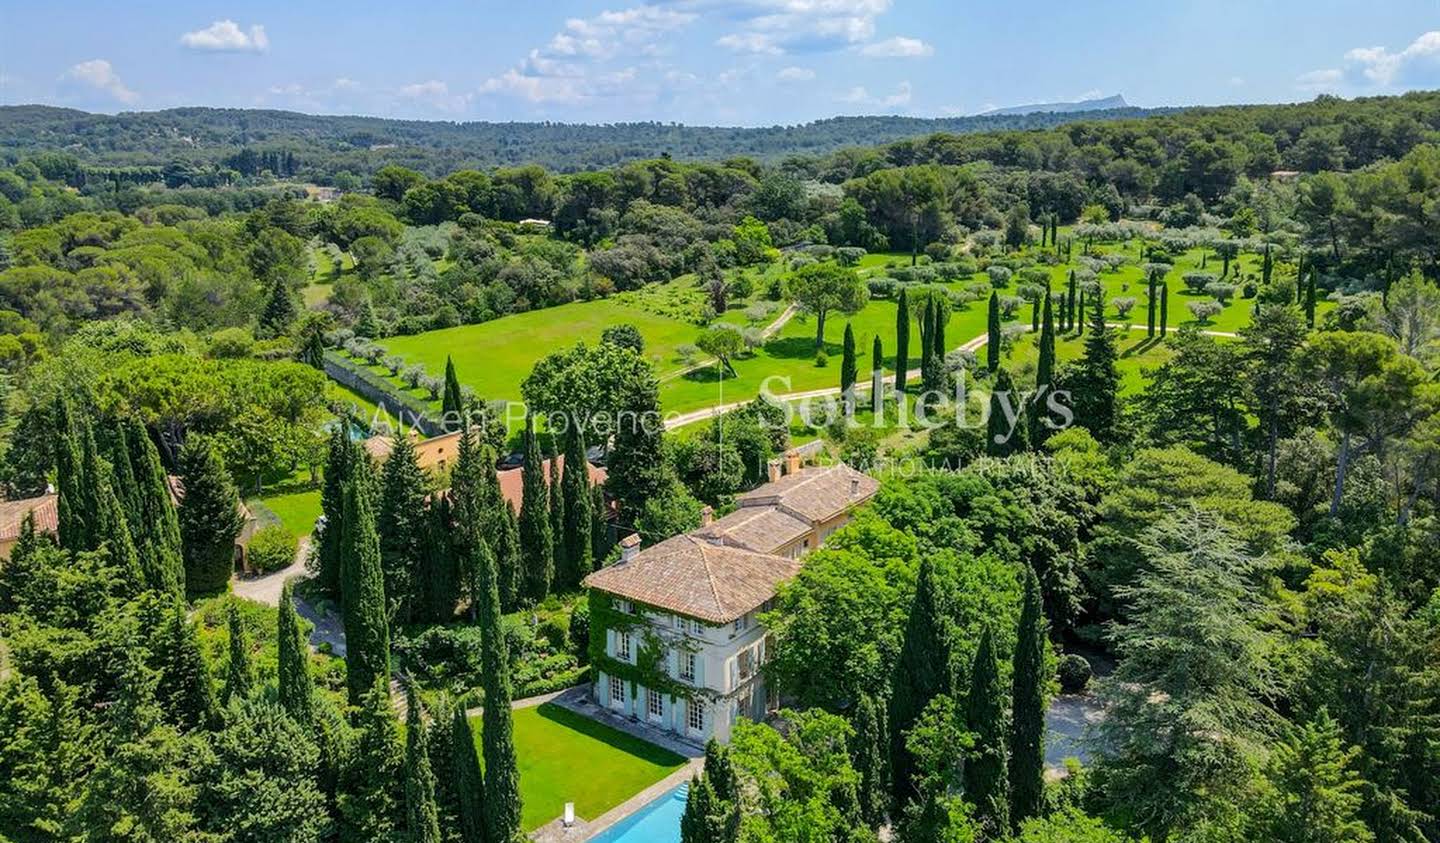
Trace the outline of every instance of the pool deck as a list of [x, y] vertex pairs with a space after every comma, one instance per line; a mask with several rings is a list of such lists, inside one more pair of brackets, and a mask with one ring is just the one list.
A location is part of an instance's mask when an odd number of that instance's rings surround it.
[[703, 747], [678, 738], [672, 733], [620, 716], [594, 703], [588, 684], [571, 688], [554, 695], [547, 695], [546, 701], [673, 752], [689, 760], [685, 766], [643, 790], [596, 818], [589, 820], [577, 816], [574, 824], [567, 828], [558, 817], [530, 834], [530, 839], [538, 843], [581, 843], [604, 831], [699, 773], [703, 769], [704, 757]]

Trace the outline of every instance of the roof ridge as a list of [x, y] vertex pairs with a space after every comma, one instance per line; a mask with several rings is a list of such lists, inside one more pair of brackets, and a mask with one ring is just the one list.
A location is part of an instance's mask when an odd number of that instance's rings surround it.
[[688, 532], [685, 536], [694, 543], [699, 551], [702, 566], [716, 606], [722, 613], [729, 610], [724, 606], [716, 585], [715, 578], [710, 565], [710, 560], [706, 550], [707, 541], [698, 538]]

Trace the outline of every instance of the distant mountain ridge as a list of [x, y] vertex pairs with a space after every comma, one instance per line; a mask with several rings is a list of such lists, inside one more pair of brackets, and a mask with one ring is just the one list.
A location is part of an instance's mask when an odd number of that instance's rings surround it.
[[1031, 104], [994, 109], [980, 113], [977, 117], [1018, 116], [1041, 114], [1072, 114], [1132, 108], [1120, 94], [1107, 97], [1066, 102]]
[[564, 172], [613, 166], [627, 161], [669, 155], [681, 160], [718, 160], [741, 155], [771, 161], [795, 155], [824, 155], [846, 147], [869, 147], [929, 134], [1042, 129], [1078, 120], [1133, 118], [1177, 109], [1116, 108], [1105, 110], [928, 118], [897, 116], [842, 116], [800, 124], [763, 127], [692, 126], [660, 122], [577, 124], [554, 122], [467, 122], [404, 120], [358, 116], [313, 115], [276, 110], [191, 107], [108, 115], [40, 105], [0, 106], [0, 155], [62, 149], [91, 166], [163, 166], [173, 163], [216, 164], [244, 150], [292, 152], [301, 165], [320, 157], [354, 172], [370, 172], [387, 163], [403, 164], [437, 176], [465, 167], [484, 168], [534, 163]]

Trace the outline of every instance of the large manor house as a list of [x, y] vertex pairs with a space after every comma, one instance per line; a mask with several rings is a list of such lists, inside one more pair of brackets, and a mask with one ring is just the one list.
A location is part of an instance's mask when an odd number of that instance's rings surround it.
[[696, 743], [712, 738], [727, 742], [737, 717], [761, 720], [777, 704], [759, 669], [766, 661], [769, 638], [757, 617], [769, 608], [778, 585], [799, 573], [805, 555], [851, 518], [852, 511], [875, 495], [879, 482], [846, 464], [802, 467], [798, 452], [770, 464], [770, 481], [737, 497], [737, 510], [713, 520], [707, 508], [701, 527], [642, 549], [637, 535], [623, 540], [621, 561], [592, 573], [584, 584], [608, 596], [615, 611], [634, 617], [630, 623], [592, 629], [592, 635], [605, 634], [604, 651], [609, 660], [637, 666], [643, 646], [660, 647], [658, 670], [664, 670], [666, 688], [651, 687], [596, 666], [592, 687], [597, 703], [618, 714], [640, 720]]

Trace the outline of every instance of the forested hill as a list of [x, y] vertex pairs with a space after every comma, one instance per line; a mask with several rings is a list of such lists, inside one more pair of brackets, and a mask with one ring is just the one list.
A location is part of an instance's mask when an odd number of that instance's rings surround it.
[[[89, 164], [117, 166], [162, 166], [177, 160], [195, 164], [223, 164], [244, 149], [291, 152], [296, 159], [328, 171], [370, 172], [387, 163], [399, 163], [437, 177], [457, 169], [535, 163], [560, 171], [591, 169], [667, 154], [678, 159], [719, 159], [741, 155], [772, 161], [791, 155], [821, 155], [843, 147], [875, 145], [936, 132], [958, 133], [1045, 128], [1082, 119], [1080, 114], [1051, 113], [975, 116], [930, 119], [895, 116], [839, 117], [798, 125], [754, 128], [689, 126], [655, 122], [594, 125], [547, 122], [509, 123], [398, 120], [352, 116], [322, 116], [275, 110], [188, 108], [106, 115], [45, 106], [0, 106], [0, 155], [12, 156], [42, 150], [66, 150]], [[1086, 121], [1131, 117], [1173, 110], [1129, 108], [1084, 112]]]

